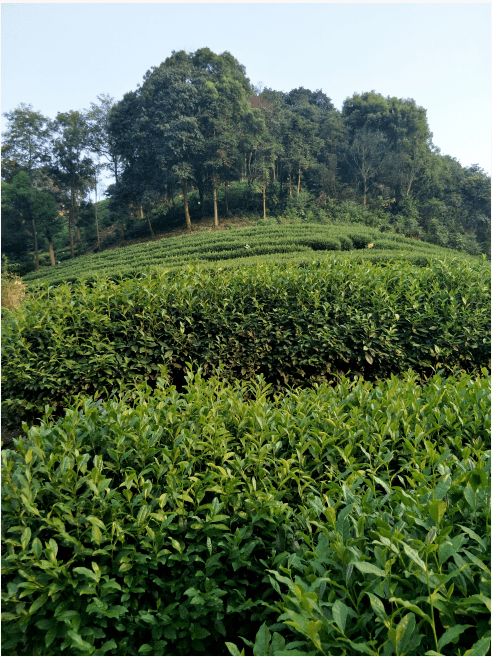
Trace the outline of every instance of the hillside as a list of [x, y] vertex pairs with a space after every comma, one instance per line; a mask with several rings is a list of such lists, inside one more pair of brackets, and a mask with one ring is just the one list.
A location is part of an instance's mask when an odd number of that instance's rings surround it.
[[429, 258], [454, 258], [471, 261], [478, 259], [450, 249], [446, 249], [390, 232], [385, 232], [359, 224], [310, 223], [297, 221], [278, 223], [275, 219], [254, 225], [234, 227], [233, 223], [228, 223], [220, 230], [204, 227], [191, 235], [183, 230], [179, 236], [170, 231], [167, 236], [107, 250], [99, 253], [85, 255], [26, 275], [23, 280], [31, 286], [43, 283], [56, 284], [101, 276], [119, 277], [134, 276], [144, 272], [175, 269], [190, 263], [207, 267], [219, 265], [223, 267], [247, 266], [260, 263], [300, 263], [327, 259], [335, 254], [359, 261], [384, 262], [402, 260], [419, 264], [426, 264]]

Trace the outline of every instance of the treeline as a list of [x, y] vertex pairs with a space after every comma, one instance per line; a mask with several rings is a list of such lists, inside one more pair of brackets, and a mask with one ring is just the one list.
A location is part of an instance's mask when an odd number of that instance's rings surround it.
[[303, 219], [359, 222], [471, 253], [490, 253], [490, 178], [477, 164], [466, 168], [434, 146], [425, 110], [412, 99], [386, 98], [372, 91], [347, 98], [339, 112], [322, 90], [293, 89], [289, 93], [252, 87], [243, 66], [228, 52], [216, 55], [206, 47], [193, 53], [176, 52], [145, 74], [142, 84], [115, 103], [109, 95], [101, 95], [89, 110], [59, 113], [53, 122], [25, 104], [5, 114], [9, 122], [2, 144], [2, 252], [16, 262], [33, 250], [37, 255], [39, 248], [50, 249], [51, 263], [55, 264], [54, 245], [70, 247], [71, 257], [85, 240], [99, 245], [100, 224], [96, 206], [88, 201], [90, 189], [97, 191], [102, 169], [109, 171], [115, 182], [105, 191], [110, 201], [103, 225], [118, 223], [122, 235], [142, 220], [152, 235], [152, 219], [179, 212], [191, 231], [191, 220], [210, 212], [218, 226], [221, 216], [240, 211], [262, 216], [282, 214]]

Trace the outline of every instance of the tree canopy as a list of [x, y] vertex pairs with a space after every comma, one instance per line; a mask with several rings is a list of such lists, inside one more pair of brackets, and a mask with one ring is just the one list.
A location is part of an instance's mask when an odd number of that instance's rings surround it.
[[[43, 245], [69, 246], [72, 258], [81, 242], [81, 227], [99, 243], [97, 208], [88, 204], [89, 190], [95, 188], [98, 174], [104, 167], [114, 180], [106, 193], [110, 200], [109, 221], [120, 223], [121, 233], [145, 216], [152, 236], [151, 216], [169, 211], [178, 195], [182, 200], [182, 218], [190, 231], [192, 218], [200, 219], [207, 210], [218, 227], [221, 213], [229, 213], [227, 190], [232, 183], [243, 185], [241, 210], [258, 214], [296, 212], [306, 203], [329, 219], [337, 208], [351, 208], [349, 220], [356, 221], [374, 211], [381, 226], [410, 236], [473, 253], [490, 253], [490, 178], [477, 164], [467, 168], [433, 144], [426, 110], [411, 98], [386, 97], [373, 90], [348, 96], [339, 112], [323, 90], [299, 87], [286, 92], [251, 86], [244, 66], [228, 52], [217, 54], [205, 47], [193, 52], [175, 51], [160, 64], [146, 71], [141, 84], [117, 101], [107, 94], [100, 94], [87, 110], [61, 113], [52, 121], [24, 103], [4, 114], [8, 122], [2, 145], [2, 251], [10, 255], [32, 252], [37, 233]], [[27, 174], [30, 213], [21, 207], [18, 173]], [[41, 219], [53, 215], [54, 202], [63, 221]], [[219, 187], [225, 186], [224, 204], [219, 202]], [[31, 228], [33, 210], [40, 229]]]

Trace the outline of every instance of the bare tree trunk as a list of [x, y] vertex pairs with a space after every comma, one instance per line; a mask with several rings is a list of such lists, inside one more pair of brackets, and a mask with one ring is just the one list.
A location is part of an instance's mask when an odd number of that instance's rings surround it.
[[218, 215], [217, 198], [217, 184], [215, 176], [213, 178], [213, 194], [214, 216], [214, 225], [217, 229], [219, 225]]
[[266, 219], [266, 187], [264, 184], [262, 188], [263, 204], [263, 218]]
[[49, 252], [51, 264], [53, 266], [55, 266], [55, 258], [53, 245], [52, 241], [49, 241]]
[[38, 248], [37, 233], [35, 221], [36, 220], [32, 219], [33, 232], [34, 240], [35, 252], [36, 270], [40, 270], [39, 253]]
[[74, 246], [73, 229], [75, 221], [74, 222], [75, 210], [74, 190], [71, 188], [71, 205], [69, 213], [69, 219], [68, 223], [70, 244], [71, 258], [74, 258]]
[[99, 252], [101, 248], [100, 235], [99, 227], [97, 210], [98, 208], [98, 204], [96, 199], [95, 208], [95, 222], [96, 226], [97, 244]]
[[[154, 237], [154, 234], [152, 225], [150, 219], [150, 212], [147, 212], [146, 215], [149, 228], [152, 238]], [[142, 213], [142, 206], [140, 209]]]
[[187, 188], [187, 179], [183, 179], [181, 182], [181, 186], [183, 194], [185, 216], [187, 228], [190, 232], [192, 231], [191, 222], [188, 205]]
[[301, 193], [300, 192], [301, 176], [301, 171], [300, 167], [298, 173], [298, 177], [297, 194]]

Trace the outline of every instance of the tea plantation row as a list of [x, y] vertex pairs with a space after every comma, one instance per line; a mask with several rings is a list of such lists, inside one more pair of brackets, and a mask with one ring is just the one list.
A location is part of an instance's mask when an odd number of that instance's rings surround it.
[[223, 266], [243, 266], [251, 262], [268, 261], [280, 255], [290, 259], [297, 257], [312, 259], [315, 251], [317, 259], [341, 251], [352, 257], [376, 260], [394, 258], [415, 260], [420, 264], [426, 264], [429, 257], [453, 257], [470, 260], [474, 259], [454, 251], [403, 237], [397, 234], [384, 233], [362, 226], [347, 226], [312, 224], [285, 224], [269, 226], [260, 226], [208, 233], [202, 232], [191, 236], [171, 238], [80, 257], [55, 267], [47, 267], [23, 277], [31, 286], [44, 282], [51, 285], [81, 279], [92, 279], [97, 275], [119, 277], [139, 274], [147, 268], [180, 268], [188, 264], [191, 260], [197, 264], [209, 264], [218, 262]]
[[7, 655], [204, 655], [245, 654], [244, 644], [257, 655], [487, 655], [490, 647], [490, 381], [485, 370], [475, 379], [465, 375], [445, 379], [436, 375], [423, 386], [413, 373], [375, 384], [342, 379], [338, 385], [293, 391], [273, 399], [263, 379], [229, 385], [214, 377], [205, 382], [200, 373], [190, 374], [182, 394], [161, 379], [154, 390], [140, 383], [131, 399], [80, 400], [55, 423], [48, 408], [43, 421], [2, 455], [3, 479], [2, 654]]
[[65, 406], [72, 395], [82, 392], [107, 398], [114, 389], [130, 389], [143, 379], [154, 385], [162, 364], [167, 365], [171, 382], [179, 386], [184, 383], [183, 372], [187, 362], [202, 366], [205, 376], [220, 370], [224, 380], [251, 379], [261, 373], [278, 391], [285, 387], [334, 379], [341, 373], [363, 374], [368, 380], [380, 379], [412, 368], [423, 377], [441, 369], [449, 372], [457, 368], [469, 372], [490, 365], [490, 279], [486, 262], [435, 261], [425, 268], [404, 263], [391, 267], [382, 264], [354, 263], [341, 258], [302, 268], [291, 265], [261, 266], [246, 269], [206, 271], [198, 267], [115, 282], [103, 278], [90, 284], [65, 285], [40, 291], [4, 326], [2, 379], [4, 412], [27, 418], [40, 417], [46, 403], [58, 408]]

